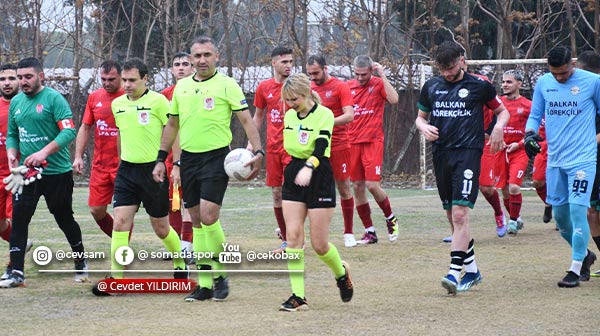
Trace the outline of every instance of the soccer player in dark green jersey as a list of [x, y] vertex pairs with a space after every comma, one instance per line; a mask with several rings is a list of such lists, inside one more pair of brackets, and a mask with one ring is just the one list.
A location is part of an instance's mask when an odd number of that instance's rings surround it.
[[8, 131], [6, 142], [8, 161], [10, 168], [15, 168], [21, 165], [32, 167], [40, 166], [47, 160], [47, 168], [43, 170], [41, 180], [23, 187], [22, 193], [17, 192], [13, 196], [13, 218], [10, 240], [10, 257], [12, 269], [7, 279], [0, 281], [0, 288], [10, 288], [24, 285], [24, 264], [29, 224], [38, 204], [39, 199], [43, 195], [49, 210], [67, 239], [74, 254], [82, 257], [74, 259], [76, 272], [75, 282], [88, 282], [87, 262], [84, 257], [84, 249], [80, 227], [73, 217], [72, 203], [73, 181], [69, 150], [69, 144], [75, 139], [75, 129], [72, 117], [72, 112], [65, 98], [58, 92], [41, 84], [45, 76], [40, 61], [35, 58], [25, 58], [17, 64], [17, 77], [20, 83], [21, 93], [12, 98], [9, 110]]
[[[191, 44], [191, 60], [196, 70], [195, 75], [178, 80], [173, 96], [171, 113], [163, 134], [156, 164], [153, 174], [156, 181], [165, 181], [165, 160], [178, 132], [180, 139], [181, 156], [177, 158], [178, 152], [173, 151], [173, 161], [180, 161], [180, 173], [184, 203], [192, 218], [193, 228], [193, 250], [204, 255], [214, 254], [214, 258], [203, 258], [196, 261], [197, 269], [223, 271], [223, 265], [216, 259], [223, 250], [225, 236], [219, 219], [222, 202], [228, 183], [228, 177], [224, 170], [224, 160], [229, 151], [229, 147], [232, 137], [230, 126], [232, 114], [236, 116], [242, 125], [255, 154], [254, 158], [246, 164], [252, 166], [252, 171], [248, 179], [252, 179], [258, 174], [264, 154], [261, 146], [259, 134], [249, 112], [245, 97], [241, 89], [234, 79], [221, 74], [216, 70], [219, 54], [214, 41], [207, 37], [198, 37]], [[211, 273], [202, 272], [198, 274], [198, 287], [184, 299], [190, 302], [209, 299], [223, 300], [228, 296], [229, 290], [228, 280], [225, 272], [216, 272], [219, 276], [213, 281]]]
[[335, 181], [329, 160], [331, 149], [330, 143], [334, 124], [334, 113], [329, 109], [319, 104], [321, 101], [317, 93], [312, 91], [309, 77], [301, 72], [288, 77], [283, 84], [281, 96], [291, 109], [285, 113], [283, 136], [285, 150], [293, 158], [284, 171], [284, 182], [282, 190], [283, 212], [287, 228], [288, 246], [285, 251], [289, 255], [287, 268], [291, 271], [290, 276], [292, 295], [281, 305], [280, 310], [287, 311], [295, 311], [309, 308], [304, 293], [304, 221], [309, 218], [311, 244], [319, 258], [333, 271], [343, 302], [349, 302], [354, 294], [348, 264], [342, 261], [336, 248], [328, 239], [330, 226], [336, 201]]

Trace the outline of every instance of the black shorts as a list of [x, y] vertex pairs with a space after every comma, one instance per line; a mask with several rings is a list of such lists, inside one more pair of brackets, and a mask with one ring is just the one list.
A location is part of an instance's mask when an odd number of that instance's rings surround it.
[[159, 218], [167, 216], [169, 209], [168, 186], [168, 180], [161, 183], [155, 182], [152, 175], [155, 163], [151, 163], [137, 164], [124, 161], [120, 162], [115, 181], [115, 187], [113, 199], [113, 207], [136, 205], [139, 206], [142, 202], [148, 216]]
[[[594, 208], [599, 211], [600, 211], [600, 204], [599, 199], [600, 189], [600, 152], [599, 150], [597, 157], [596, 172], [591, 195], [590, 200], [590, 206]], [[597, 149], [600, 150], [600, 148]]]
[[182, 151], [180, 160], [181, 162], [180, 174], [182, 186], [182, 193], [185, 208], [190, 208], [199, 204], [201, 199], [206, 200], [221, 205], [228, 185], [229, 178], [224, 169], [224, 159], [230, 150], [227, 146], [222, 148], [202, 153], [193, 153]]
[[468, 206], [470, 208], [474, 207], [478, 194], [479, 185], [480, 165], [482, 153], [482, 149], [457, 149], [455, 150], [442, 150], [434, 151], [433, 156], [433, 161], [438, 191], [444, 209], [449, 209], [454, 205]]
[[331, 165], [327, 158], [321, 159], [319, 167], [313, 171], [312, 177], [309, 186], [303, 187], [299, 186], [294, 183], [295, 178], [298, 173], [304, 166], [305, 160], [302, 159], [292, 158], [292, 160], [287, 166], [284, 171], [284, 181], [282, 189], [282, 200], [295, 201], [305, 203], [308, 209], [317, 208], [334, 208], [336, 204], [336, 197], [335, 182]]

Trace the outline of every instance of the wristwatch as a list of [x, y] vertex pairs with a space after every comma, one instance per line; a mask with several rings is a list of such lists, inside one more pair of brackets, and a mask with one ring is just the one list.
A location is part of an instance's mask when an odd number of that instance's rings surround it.
[[308, 162], [308, 161], [304, 163], [304, 167], [305, 166], [309, 168], [314, 170], [315, 168], [314, 164], [312, 162]]
[[174, 161], [173, 164], [175, 166], [176, 166], [180, 167], [181, 165], [181, 164], [180, 160], [176, 160], [178, 161]]
[[261, 149], [254, 151], [254, 155], [262, 154], [263, 158], [264, 157], [266, 156], [264, 151]]

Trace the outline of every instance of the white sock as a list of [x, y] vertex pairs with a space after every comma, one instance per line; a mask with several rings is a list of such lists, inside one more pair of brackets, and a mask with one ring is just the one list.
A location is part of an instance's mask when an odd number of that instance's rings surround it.
[[578, 275], [580, 275], [581, 270], [582, 266], [582, 261], [580, 261], [572, 260], [572, 263], [570, 268], [569, 271], [571, 271]]

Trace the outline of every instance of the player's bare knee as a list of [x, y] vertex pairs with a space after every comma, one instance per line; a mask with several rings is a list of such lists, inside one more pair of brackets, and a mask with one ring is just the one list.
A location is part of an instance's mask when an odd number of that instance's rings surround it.
[[325, 240], [322, 241], [318, 240], [311, 239], [311, 244], [313, 249], [317, 255], [321, 255], [321, 256], [325, 254], [329, 251], [329, 243]]
[[106, 207], [90, 207], [90, 213], [94, 219], [94, 220], [98, 221], [103, 219], [107, 214], [107, 210]]

